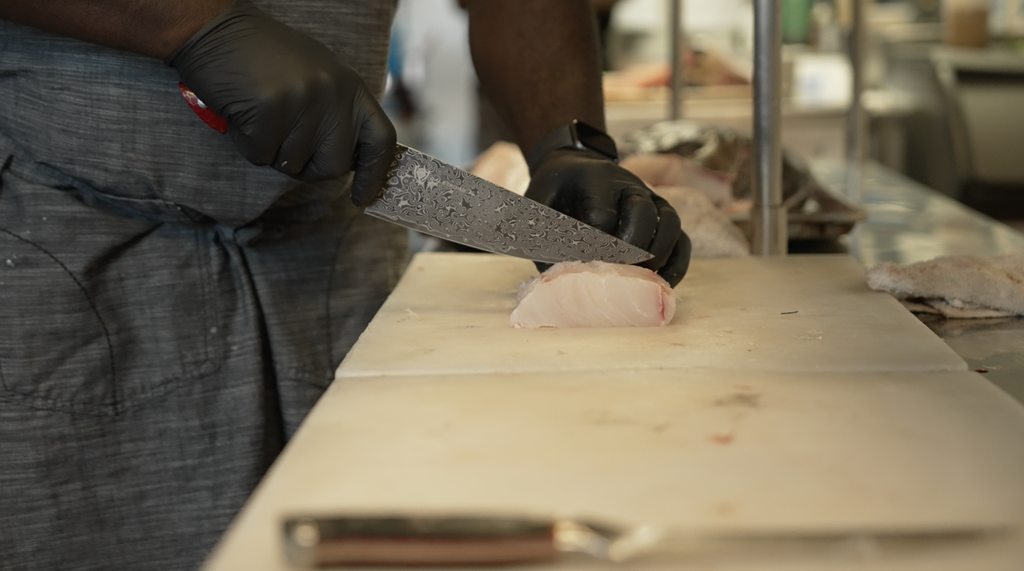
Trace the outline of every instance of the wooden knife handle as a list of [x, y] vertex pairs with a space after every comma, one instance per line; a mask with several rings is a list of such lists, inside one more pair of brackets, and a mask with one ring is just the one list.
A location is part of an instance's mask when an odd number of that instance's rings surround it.
[[178, 86], [180, 91], [186, 102], [201, 120], [220, 134], [226, 134], [228, 129], [227, 121], [203, 103], [196, 94], [183, 83], [179, 81]]
[[322, 568], [348, 566], [418, 566], [503, 565], [549, 561], [559, 554], [554, 542], [554, 522], [547, 520], [489, 517], [354, 517], [300, 517], [287, 519], [284, 524], [285, 553], [289, 561], [300, 568]]

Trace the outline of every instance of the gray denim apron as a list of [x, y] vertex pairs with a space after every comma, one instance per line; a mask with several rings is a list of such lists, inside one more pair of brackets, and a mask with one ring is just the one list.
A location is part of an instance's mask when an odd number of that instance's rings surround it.
[[[343, 182], [301, 185], [272, 170], [248, 165], [225, 136], [218, 135], [196, 118], [179, 97], [176, 74], [160, 62], [0, 21], [0, 569], [192, 569], [197, 567], [316, 399], [332, 380], [334, 370], [396, 282], [406, 258], [405, 231], [369, 218], [350, 205]], [[394, 3], [390, 1], [256, 1], [270, 13], [320, 39], [363, 74], [371, 88], [381, 89]]]

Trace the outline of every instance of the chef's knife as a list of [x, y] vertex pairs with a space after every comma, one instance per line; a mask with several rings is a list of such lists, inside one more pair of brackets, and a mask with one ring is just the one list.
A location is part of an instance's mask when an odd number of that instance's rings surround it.
[[[625, 264], [635, 264], [651, 259], [653, 255], [637, 247], [577, 220], [409, 147], [398, 145], [383, 195], [364, 210], [367, 214], [432, 236], [485, 251], [549, 263], [568, 261], [600, 261]], [[179, 83], [179, 89], [192, 110], [212, 128], [223, 134], [227, 129], [226, 121], [209, 108], [184, 84]]]
[[437, 237], [482, 250], [543, 262], [555, 263], [570, 260], [634, 264], [650, 259], [652, 254], [577, 220], [409, 147], [398, 145], [396, 156], [391, 168], [383, 195], [366, 209], [367, 214]]
[[933, 550], [962, 547], [1006, 539], [1012, 528], [1008, 524], [944, 526], [924, 528], [878, 528], [707, 531], [674, 529], [645, 526], [624, 530], [608, 526], [562, 519], [473, 516], [394, 516], [352, 515], [345, 517], [299, 517], [286, 519], [283, 526], [285, 555], [294, 566], [306, 569], [351, 566], [444, 566], [528, 564], [553, 560], [562, 554], [577, 553], [612, 562], [623, 562], [650, 555], [685, 556], [688, 560], [719, 561], [726, 559], [780, 560], [822, 557], [861, 560]]

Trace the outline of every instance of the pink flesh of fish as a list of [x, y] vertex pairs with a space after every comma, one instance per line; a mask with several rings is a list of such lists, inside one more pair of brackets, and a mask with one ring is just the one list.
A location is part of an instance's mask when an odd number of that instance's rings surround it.
[[539, 276], [520, 285], [519, 304], [510, 317], [510, 323], [514, 328], [569, 327], [663, 326], [670, 322], [675, 313], [676, 303], [675, 293], [662, 278], [650, 270], [641, 267], [600, 262], [564, 262], [555, 265]]

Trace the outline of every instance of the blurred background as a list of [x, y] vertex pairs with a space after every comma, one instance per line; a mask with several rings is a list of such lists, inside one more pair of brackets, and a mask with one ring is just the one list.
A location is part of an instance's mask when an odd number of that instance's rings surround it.
[[[1024, 0], [870, 0], [865, 3], [868, 40], [864, 70], [866, 90], [863, 101], [868, 115], [868, 156], [873, 160], [929, 188], [1020, 229], [1024, 229], [1024, 60]], [[400, 141], [458, 165], [471, 167], [482, 152], [508, 136], [477, 86], [466, 37], [467, 17], [454, 0], [401, 0], [395, 25], [385, 107], [398, 128]], [[852, 9], [851, 0], [783, 0], [783, 142], [789, 153], [805, 162], [839, 161], [845, 156], [846, 114], [850, 103], [851, 71], [847, 48]], [[668, 117], [671, 37], [669, 0], [596, 0], [592, 3], [602, 33], [607, 131], [620, 142]], [[689, 122], [747, 136], [751, 129], [751, 59], [753, 12], [750, 0], [685, 0], [683, 14], [685, 78], [683, 117]]]

